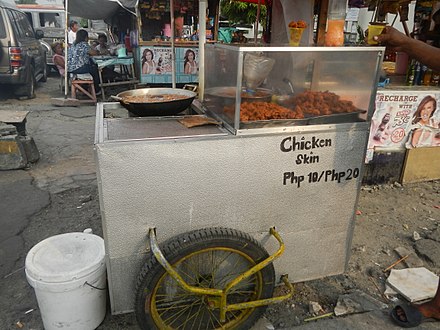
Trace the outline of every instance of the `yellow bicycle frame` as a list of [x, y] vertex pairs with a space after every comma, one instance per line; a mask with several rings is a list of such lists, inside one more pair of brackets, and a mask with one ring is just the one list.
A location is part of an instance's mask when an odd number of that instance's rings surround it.
[[285, 249], [284, 242], [273, 226], [269, 231], [270, 234], [276, 238], [280, 245], [278, 249], [275, 253], [227, 283], [223, 289], [205, 288], [196, 287], [188, 285], [166, 259], [159, 247], [156, 237], [156, 228], [149, 228], [149, 237], [151, 250], [158, 261], [164, 268], [169, 275], [186, 291], [195, 294], [217, 297], [218, 298], [213, 300], [214, 307], [220, 308], [220, 321], [225, 322], [226, 318], [226, 314], [228, 311], [248, 309], [281, 302], [291, 298], [294, 292], [293, 286], [288, 280], [288, 275], [282, 275], [281, 279], [289, 289], [288, 293], [284, 295], [271, 298], [227, 305], [227, 296], [229, 291], [240, 282], [258, 272], [271, 263], [277, 258], [282, 255]]

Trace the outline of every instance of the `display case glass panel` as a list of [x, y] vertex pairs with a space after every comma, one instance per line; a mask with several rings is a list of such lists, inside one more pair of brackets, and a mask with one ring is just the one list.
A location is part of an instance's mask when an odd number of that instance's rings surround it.
[[208, 112], [222, 121], [231, 130], [279, 126], [349, 123], [369, 120], [372, 113], [384, 48], [380, 47], [279, 47], [239, 46], [217, 44], [206, 45], [205, 64], [205, 74], [204, 105]]

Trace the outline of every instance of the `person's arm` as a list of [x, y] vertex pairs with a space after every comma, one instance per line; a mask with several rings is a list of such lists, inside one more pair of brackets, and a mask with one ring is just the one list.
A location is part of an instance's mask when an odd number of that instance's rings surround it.
[[185, 65], [184, 69], [184, 73], [187, 74], [191, 73], [189, 72], [191, 71], [189, 62], [188, 61]]
[[63, 58], [60, 56], [55, 56], [53, 60], [54, 60], [54, 64], [60, 67], [65, 68], [65, 63], [64, 58]]
[[417, 147], [418, 144], [422, 133], [422, 129], [415, 129], [412, 136], [411, 143], [412, 147]]
[[90, 56], [94, 56], [99, 55], [99, 52], [95, 49], [94, 49], [91, 47], [89, 47], [89, 49], [88, 53]]
[[410, 56], [435, 71], [440, 71], [440, 49], [429, 45], [421, 41], [409, 37], [390, 26], [387, 26], [384, 30], [381, 35], [373, 37], [375, 40], [388, 47], [388, 46], [395, 51], [406, 52]]

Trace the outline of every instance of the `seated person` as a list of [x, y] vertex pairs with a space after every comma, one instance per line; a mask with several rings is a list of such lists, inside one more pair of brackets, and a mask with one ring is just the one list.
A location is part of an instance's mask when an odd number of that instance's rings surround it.
[[53, 58], [53, 62], [55, 65], [60, 75], [63, 76], [65, 75], [65, 60], [64, 56], [63, 47], [61, 43], [57, 42], [52, 45], [52, 49], [54, 53]]
[[[95, 48], [99, 55], [104, 55], [108, 56], [112, 55], [112, 51], [111, 51], [109, 46], [107, 43], [107, 36], [104, 34], [99, 34], [98, 37], [98, 44]], [[109, 65], [111, 66], [107, 66], [102, 69], [103, 80], [106, 81], [111, 81], [122, 80], [121, 76], [118, 72], [114, 71], [114, 65]]]
[[96, 51], [92, 49], [88, 43], [88, 32], [82, 29], [77, 31], [76, 35], [76, 39], [69, 49], [68, 54], [67, 70], [69, 73], [80, 74], [89, 73], [92, 75], [95, 89], [98, 96], [101, 92], [99, 86], [100, 82], [99, 81], [98, 71], [96, 65], [91, 62], [90, 56], [98, 55]]
[[111, 55], [109, 47], [107, 44], [107, 36], [104, 34], [99, 34], [98, 37], [98, 44], [95, 48], [99, 55]]

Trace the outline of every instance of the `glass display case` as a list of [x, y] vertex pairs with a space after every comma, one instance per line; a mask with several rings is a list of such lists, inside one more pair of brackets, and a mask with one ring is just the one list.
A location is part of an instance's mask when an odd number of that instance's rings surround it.
[[331, 124], [369, 121], [373, 110], [378, 79], [384, 51], [384, 47], [286, 47], [237, 46], [218, 44], [206, 45], [205, 64], [205, 84], [203, 103], [207, 113], [222, 121], [225, 127], [235, 134], [243, 130], [283, 126]]

